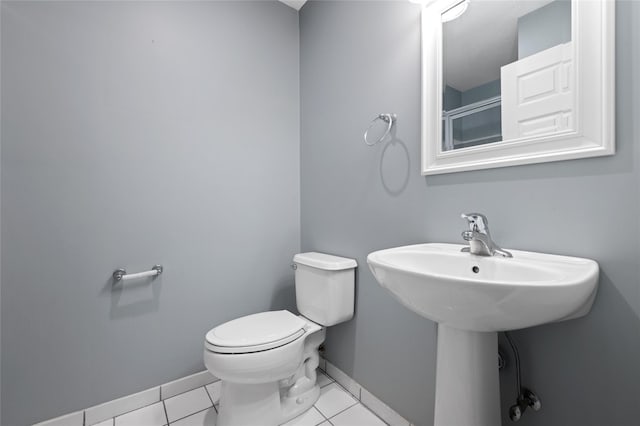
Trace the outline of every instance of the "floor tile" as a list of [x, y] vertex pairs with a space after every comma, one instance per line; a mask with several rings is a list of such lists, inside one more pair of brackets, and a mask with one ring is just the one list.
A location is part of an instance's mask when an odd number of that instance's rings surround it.
[[206, 386], [206, 389], [214, 405], [218, 405], [219, 403], [221, 391], [221, 387], [222, 381], [218, 381], [213, 383]]
[[320, 397], [314, 406], [326, 417], [329, 418], [351, 406], [356, 404], [357, 400], [351, 395], [338, 385], [335, 382], [322, 388]]
[[326, 421], [322, 423], [318, 426], [332, 426], [330, 422], [328, 421]]
[[171, 426], [215, 426], [217, 415], [216, 410], [212, 407], [177, 421], [171, 424]]
[[312, 407], [304, 413], [297, 417], [282, 425], [283, 426], [314, 426], [318, 425], [326, 420], [324, 416], [323, 416], [316, 408]]
[[168, 424], [163, 403], [159, 402], [154, 404], [122, 415], [115, 418], [115, 426], [162, 426]]
[[320, 387], [323, 387], [331, 383], [333, 383], [334, 380], [319, 370], [317, 370], [317, 382]]
[[330, 418], [330, 422], [335, 426], [386, 426], [386, 423], [376, 416], [361, 404], [358, 404], [342, 412], [334, 417]]
[[180, 419], [208, 408], [213, 405], [204, 387], [202, 387], [186, 392], [165, 400], [166, 414], [170, 423]]

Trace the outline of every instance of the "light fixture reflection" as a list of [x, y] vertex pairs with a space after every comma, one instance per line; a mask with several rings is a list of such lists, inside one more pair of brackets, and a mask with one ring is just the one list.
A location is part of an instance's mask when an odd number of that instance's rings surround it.
[[467, 10], [470, 0], [464, 0], [449, 9], [443, 13], [441, 17], [443, 23], [451, 21], [459, 17]]

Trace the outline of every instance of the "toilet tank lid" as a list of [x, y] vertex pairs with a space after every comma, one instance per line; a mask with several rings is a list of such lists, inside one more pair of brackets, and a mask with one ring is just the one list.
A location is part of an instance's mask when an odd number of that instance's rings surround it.
[[355, 259], [348, 258], [315, 252], [307, 252], [305, 253], [296, 254], [293, 259], [294, 263], [305, 265], [324, 270], [339, 270], [352, 269], [357, 267], [357, 263]]

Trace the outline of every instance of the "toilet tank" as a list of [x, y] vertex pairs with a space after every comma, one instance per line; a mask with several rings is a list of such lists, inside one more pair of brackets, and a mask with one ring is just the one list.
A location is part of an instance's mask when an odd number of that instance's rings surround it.
[[352, 259], [314, 252], [295, 254], [293, 259], [295, 270], [295, 278], [296, 300], [298, 310], [303, 316], [316, 323], [325, 326], [330, 326], [352, 319], [354, 312], [355, 270], [357, 266], [356, 260]]

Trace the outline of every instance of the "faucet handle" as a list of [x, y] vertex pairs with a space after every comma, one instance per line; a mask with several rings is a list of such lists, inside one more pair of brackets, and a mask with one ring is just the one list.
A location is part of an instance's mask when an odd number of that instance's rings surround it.
[[461, 233], [462, 238], [466, 241], [471, 241], [474, 237], [474, 231], [472, 230], [466, 230]]
[[484, 214], [478, 213], [463, 213], [460, 217], [467, 220], [471, 230], [476, 231], [484, 232], [488, 230], [488, 220]]

